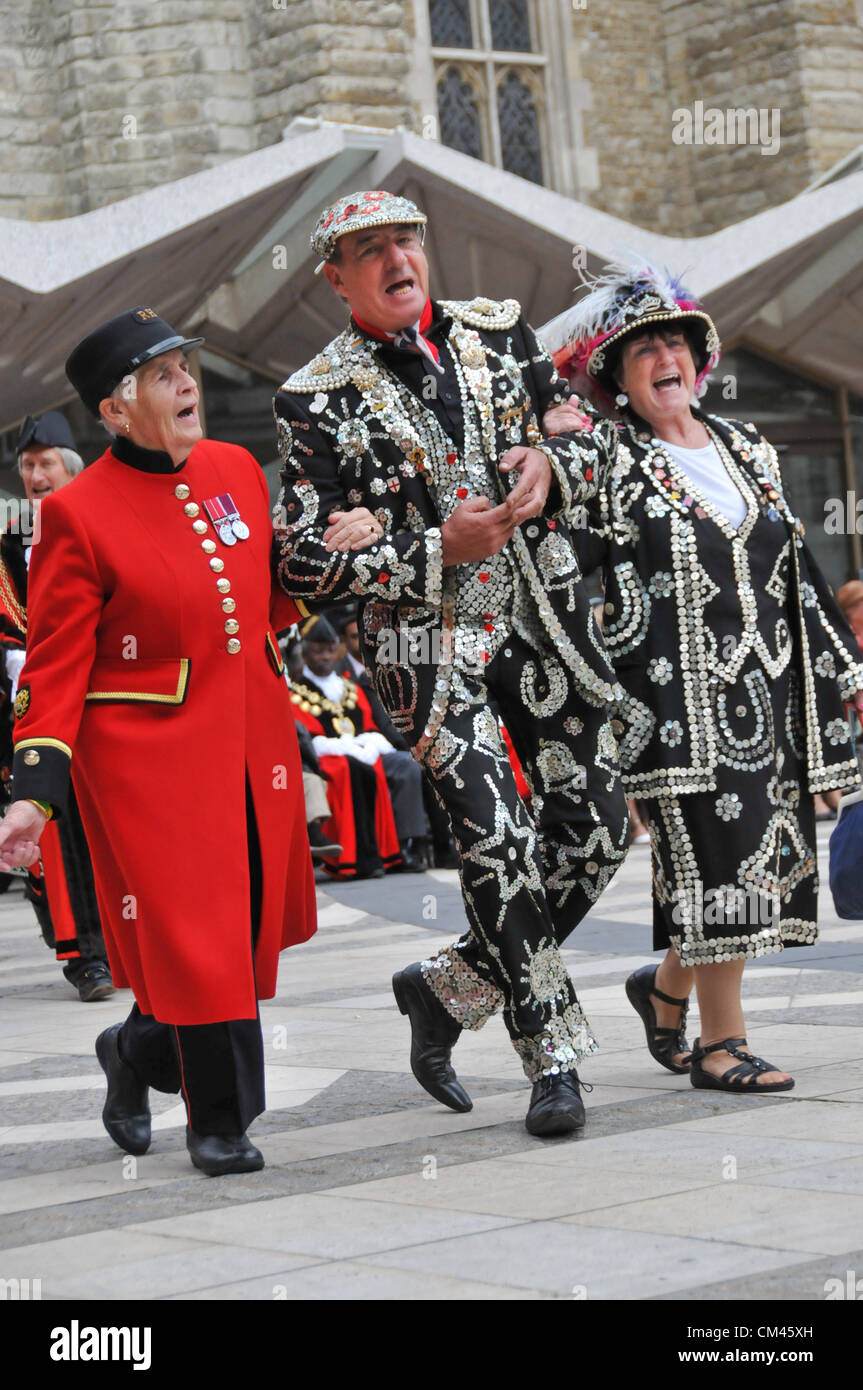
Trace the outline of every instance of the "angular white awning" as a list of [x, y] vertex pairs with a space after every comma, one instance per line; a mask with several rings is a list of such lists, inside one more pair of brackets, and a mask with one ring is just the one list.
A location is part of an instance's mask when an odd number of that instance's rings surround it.
[[686, 275], [687, 284], [709, 305], [724, 341], [742, 341], [799, 369], [863, 392], [863, 172], [852, 173], [704, 238], [674, 238], [652, 233], [415, 135], [303, 122], [279, 144], [121, 202], [62, 222], [24, 223], [0, 218], [0, 429], [70, 398], [62, 364], [74, 344], [97, 323], [126, 307], [149, 302], [179, 328], [203, 333], [210, 349], [278, 380], [313, 355], [345, 322], [344, 310], [323, 278], [312, 276], [315, 260], [307, 240], [322, 205], [355, 188], [384, 186], [413, 197], [429, 215], [428, 252], [435, 296], [459, 298], [480, 294], [521, 299], [530, 320], [539, 326], [569, 306], [579, 284], [574, 262], [583, 257], [592, 272], [627, 247]]

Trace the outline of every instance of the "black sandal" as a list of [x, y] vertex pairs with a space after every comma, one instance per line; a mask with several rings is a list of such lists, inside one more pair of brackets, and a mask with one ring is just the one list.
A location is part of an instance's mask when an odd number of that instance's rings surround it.
[[[655, 981], [659, 966], [648, 965], [635, 972], [627, 979], [625, 987], [628, 999], [644, 1023], [648, 1049], [652, 1057], [665, 1068], [675, 1074], [689, 1074], [690, 1064], [678, 1064], [671, 1060], [674, 1054], [691, 1051], [685, 1036], [685, 1027], [688, 1010], [688, 999], [678, 999], [667, 995], [656, 987]], [[652, 994], [664, 1002], [681, 1007], [681, 1016], [676, 1028], [658, 1026], [654, 1008], [650, 1001]]]
[[[767, 1093], [791, 1090], [795, 1083], [793, 1078], [782, 1082], [759, 1084], [756, 1079], [758, 1075], [781, 1069], [763, 1059], [737, 1049], [748, 1045], [745, 1037], [712, 1043], [702, 1048], [698, 1039], [692, 1052], [690, 1074], [692, 1085], [697, 1088], [723, 1090], [740, 1094], [750, 1092]], [[705, 1054], [722, 1050], [739, 1059], [739, 1064], [718, 1076], [704, 1069], [700, 1064]]]

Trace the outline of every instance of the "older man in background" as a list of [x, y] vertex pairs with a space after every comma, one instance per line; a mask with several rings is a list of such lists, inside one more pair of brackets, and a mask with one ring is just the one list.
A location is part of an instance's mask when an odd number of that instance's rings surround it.
[[[30, 869], [27, 893], [36, 913], [44, 939], [64, 963], [63, 972], [83, 1003], [107, 999], [114, 991], [103, 938], [88, 847], [76, 804], [72, 795], [66, 817], [46, 829], [40, 845], [42, 874]], [[49, 411], [38, 419], [28, 416], [21, 427], [17, 445], [18, 466], [29, 507], [18, 505], [0, 539], [0, 635], [11, 702], [18, 700], [18, 678], [26, 656], [27, 586], [32, 537], [37, 534], [39, 505], [44, 498], [66, 486], [84, 469], [66, 418], [58, 411]], [[11, 719], [3, 731], [8, 740], [7, 762], [11, 766]]]

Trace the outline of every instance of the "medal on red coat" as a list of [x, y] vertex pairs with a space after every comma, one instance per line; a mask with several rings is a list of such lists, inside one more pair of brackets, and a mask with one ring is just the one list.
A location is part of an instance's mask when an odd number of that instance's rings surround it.
[[244, 540], [248, 539], [250, 532], [248, 525], [241, 519], [239, 512], [229, 492], [204, 501], [203, 505], [214, 528], [224, 544], [230, 546], [236, 544], [237, 539]]

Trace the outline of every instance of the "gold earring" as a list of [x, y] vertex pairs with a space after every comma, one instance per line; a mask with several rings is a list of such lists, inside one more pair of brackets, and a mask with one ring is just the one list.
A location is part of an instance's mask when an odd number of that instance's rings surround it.
[[125, 424], [124, 428], [127, 435], [130, 433], [130, 425], [128, 421]]

